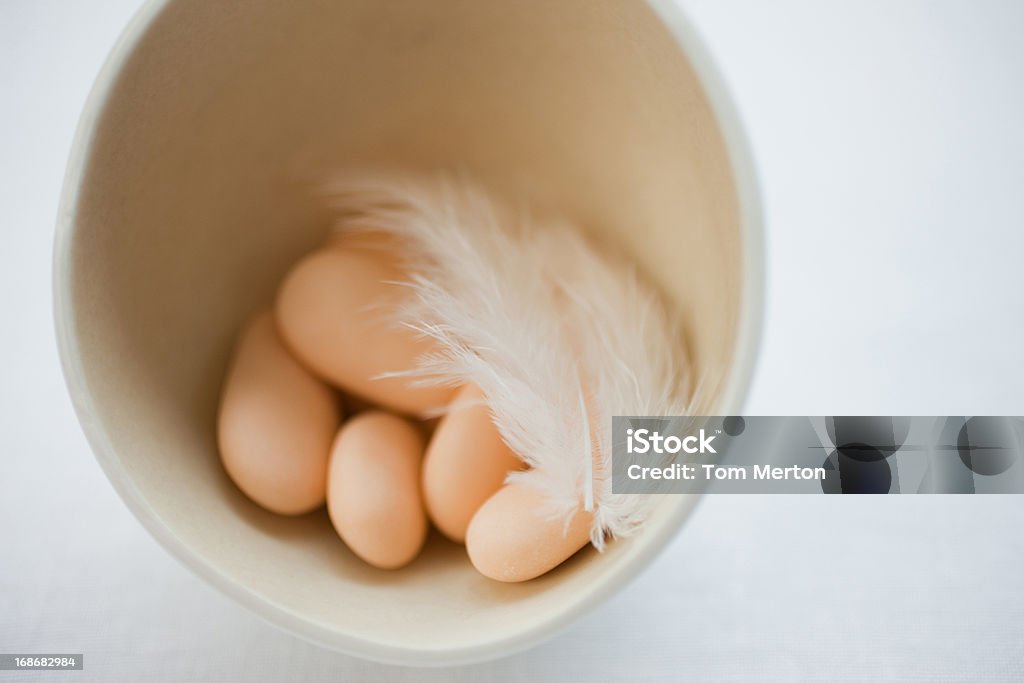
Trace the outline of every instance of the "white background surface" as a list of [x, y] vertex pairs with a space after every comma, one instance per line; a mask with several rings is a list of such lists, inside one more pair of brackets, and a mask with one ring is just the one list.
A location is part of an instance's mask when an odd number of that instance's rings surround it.
[[[1024, 497], [708, 498], [665, 554], [639, 580], [560, 637], [530, 652], [498, 662], [461, 669], [419, 671], [374, 665], [319, 649], [277, 631], [201, 583], [157, 546], [119, 501], [95, 462], [76, 422], [60, 376], [50, 313], [50, 253], [57, 198], [75, 124], [96, 71], [139, 0], [0, 0], [0, 547], [0, 652], [85, 652], [86, 671], [52, 675], [63, 680], [451, 680], [767, 679], [1020, 680], [1024, 677]], [[687, 8], [728, 79], [751, 137], [762, 179], [769, 232], [769, 289], [765, 340], [748, 414], [1024, 414], [1024, 40], [1024, 2], [758, 2], [686, 0]], [[1, 681], [31, 675], [0, 672]]]

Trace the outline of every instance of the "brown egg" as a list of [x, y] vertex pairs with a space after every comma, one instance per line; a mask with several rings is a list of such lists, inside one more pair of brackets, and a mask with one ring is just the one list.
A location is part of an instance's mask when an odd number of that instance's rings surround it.
[[485, 576], [502, 582], [518, 582], [532, 579], [549, 571], [563, 562], [587, 544], [593, 515], [577, 510], [567, 528], [563, 519], [553, 519], [546, 516], [545, 499], [535, 488], [513, 482], [505, 486], [488, 499], [472, 519], [467, 532], [466, 545], [471, 562]]
[[280, 331], [287, 345], [300, 360], [319, 375], [350, 393], [385, 407], [412, 414], [446, 405], [455, 390], [450, 387], [413, 387], [409, 378], [378, 378], [381, 373], [412, 370], [419, 356], [432, 350], [432, 344], [413, 331], [396, 324], [393, 318], [396, 308], [409, 293], [409, 289], [397, 283], [404, 275], [389, 252], [387, 239], [380, 236], [341, 236], [300, 261], [286, 277], [278, 293], [275, 311]]
[[[439, 530], [453, 541], [464, 543], [469, 522], [482, 504], [502, 486], [509, 471], [523, 468], [523, 463], [503, 441], [491, 417], [490, 411], [479, 388], [471, 384], [463, 388], [455, 395], [453, 409], [441, 419], [428, 445], [422, 472], [423, 494], [429, 516]], [[470, 405], [459, 407], [464, 402]]]
[[385, 569], [399, 568], [411, 562], [421, 550], [427, 535], [428, 525], [419, 486], [419, 474], [424, 448], [424, 438], [419, 428], [406, 419], [380, 411], [370, 411], [356, 416], [343, 425], [333, 445], [328, 476], [327, 501], [330, 518], [337, 532], [354, 553], [370, 564]]
[[218, 420], [218, 440], [222, 461], [230, 477], [247, 496], [268, 510], [288, 515], [305, 513], [324, 504], [328, 461], [332, 441], [342, 418], [339, 403], [332, 389], [305, 369], [288, 353], [276, 332], [272, 315], [268, 312], [256, 317], [246, 325], [240, 336], [223, 390]]

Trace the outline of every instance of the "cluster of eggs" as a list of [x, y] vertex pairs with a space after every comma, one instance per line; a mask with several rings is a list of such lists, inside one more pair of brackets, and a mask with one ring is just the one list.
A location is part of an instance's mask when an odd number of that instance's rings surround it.
[[[588, 543], [591, 516], [579, 511], [569, 522], [546, 515], [541, 494], [529, 486], [505, 482], [508, 473], [524, 466], [504, 442], [477, 387], [423, 386], [403, 376], [430, 347], [430, 342], [411, 330], [395, 327], [391, 315], [405, 294], [403, 273], [386, 236], [370, 233], [341, 235], [297, 263], [283, 281], [272, 310], [258, 315], [242, 329], [224, 387], [218, 419], [218, 442], [223, 463], [231, 479], [254, 502], [279, 515], [300, 515], [326, 505], [333, 527], [351, 551], [373, 566], [394, 570], [413, 561], [426, 541], [430, 522], [452, 541], [465, 544], [470, 561], [483, 575], [502, 581], [526, 581], [552, 569]], [[364, 409], [346, 417], [339, 393], [367, 404]], [[434, 424], [414, 417], [446, 404], [452, 408]]]

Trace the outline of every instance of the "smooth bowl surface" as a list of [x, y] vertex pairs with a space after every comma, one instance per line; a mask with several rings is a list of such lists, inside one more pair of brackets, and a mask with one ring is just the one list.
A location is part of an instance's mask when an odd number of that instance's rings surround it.
[[451, 0], [412, 4], [371, 0], [223, 3], [173, 0], [149, 3], [126, 30], [97, 81], [78, 130], [65, 184], [55, 250], [55, 309], [62, 363], [76, 409], [101, 466], [134, 513], [162, 544], [204, 578], [277, 625], [323, 645], [371, 659], [408, 664], [456, 664], [496, 657], [538, 643], [620, 588], [661, 550], [687, 517], [696, 499], [667, 495], [644, 532], [599, 554], [587, 549], [550, 574], [521, 585], [498, 584], [475, 573], [461, 548], [435, 535], [416, 563], [391, 573], [367, 567], [338, 541], [323, 510], [300, 518], [280, 518], [253, 505], [229, 482], [215, 450], [215, 413], [228, 353], [241, 321], [267, 304], [287, 266], [322, 240], [331, 221], [310, 187], [333, 170], [365, 164], [464, 170], [504, 196], [571, 217], [642, 268], [687, 316], [692, 359], [705, 385], [707, 415], [736, 413], [749, 381], [761, 321], [761, 226], [752, 167], [740, 128], [717, 75], [689, 26], [670, 3], [629, 0], [534, 0], [512, 3]]

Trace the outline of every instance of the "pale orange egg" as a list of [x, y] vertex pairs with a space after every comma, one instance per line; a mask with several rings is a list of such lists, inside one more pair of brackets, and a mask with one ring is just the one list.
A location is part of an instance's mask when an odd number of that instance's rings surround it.
[[327, 467], [332, 441], [342, 418], [339, 402], [333, 390], [298, 363], [285, 348], [276, 331], [272, 315], [268, 312], [255, 317], [241, 332], [223, 390], [218, 419], [218, 442], [223, 464], [232, 480], [253, 501], [273, 512], [289, 515], [305, 513], [322, 505], [325, 499]]
[[425, 445], [422, 431], [408, 420], [382, 411], [360, 413], [343, 425], [335, 440], [330, 461], [327, 492], [327, 504], [331, 521], [339, 535], [353, 552], [371, 565], [386, 569], [396, 569], [409, 563], [418, 555], [427, 537], [428, 525], [419, 485], [419, 473]]
[[487, 577], [504, 582], [526, 581], [546, 573], [566, 560], [586, 545], [589, 539], [592, 515], [578, 509], [567, 526], [564, 518], [548, 516], [546, 501], [541, 493], [532, 487], [519, 483], [512, 483], [504, 486], [486, 501], [473, 517], [468, 529], [466, 539], [467, 552], [474, 567]]
[[396, 309], [411, 292], [399, 283], [404, 276], [386, 237], [355, 235], [336, 238], [323, 248], [305, 257], [289, 272], [278, 293], [275, 310], [279, 328], [287, 345], [304, 364], [321, 376], [347, 392], [387, 408], [412, 414], [445, 406], [455, 391], [452, 387], [417, 387], [406, 377], [379, 377], [386, 373], [412, 370], [420, 356], [433, 350], [433, 345], [417, 333], [396, 323]]
[[451, 410], [441, 419], [428, 445], [423, 466], [422, 478], [424, 499], [430, 518], [438, 529], [450, 539], [460, 543], [464, 542], [470, 521], [482, 504], [502, 486], [509, 471], [523, 468], [523, 463], [505, 443], [493, 421], [481, 390], [473, 384], [461, 389], [454, 398]]

